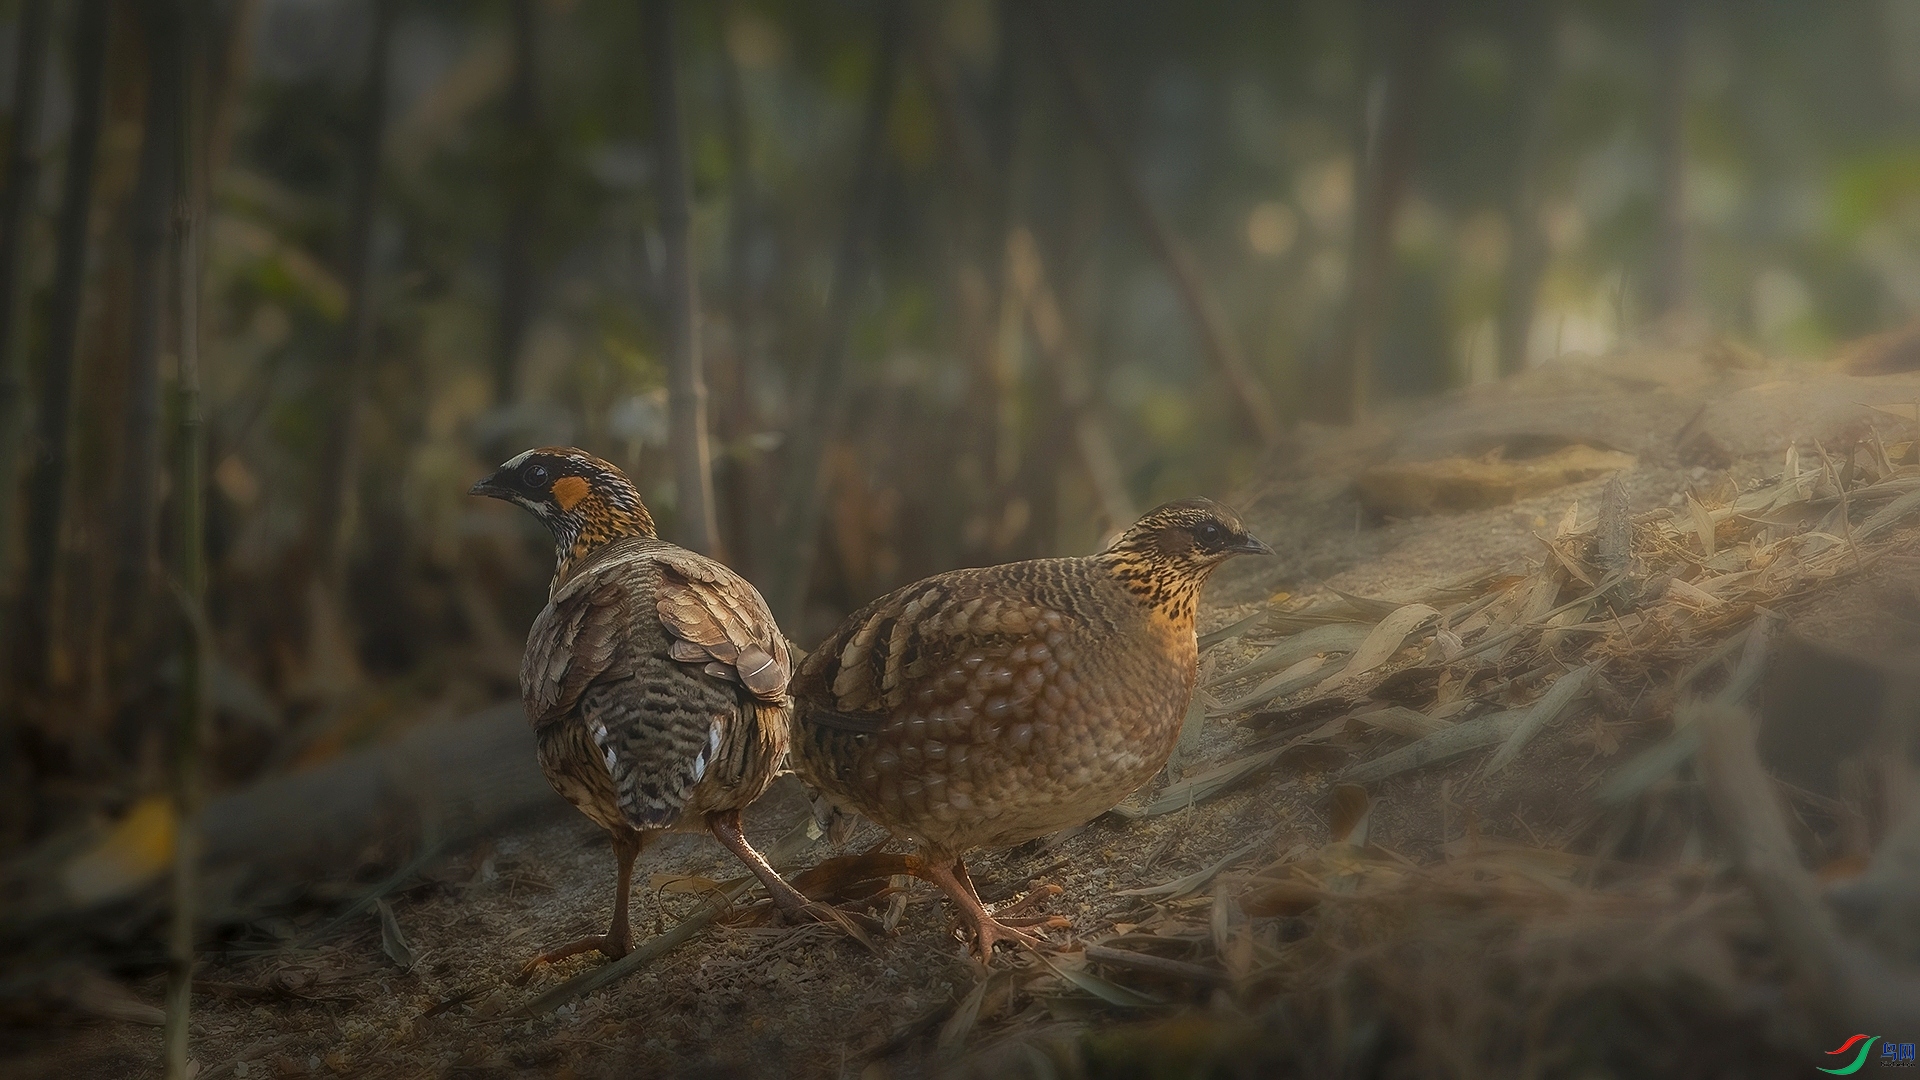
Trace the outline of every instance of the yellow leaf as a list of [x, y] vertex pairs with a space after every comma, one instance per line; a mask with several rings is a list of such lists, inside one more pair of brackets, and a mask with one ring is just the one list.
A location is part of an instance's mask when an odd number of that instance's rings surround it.
[[61, 871], [61, 880], [68, 897], [77, 904], [88, 905], [126, 895], [158, 876], [172, 861], [177, 830], [176, 814], [171, 799], [154, 795], [136, 803], [124, 817], [114, 824], [98, 844], [71, 859]]
[[1687, 495], [1687, 501], [1695, 530], [1701, 544], [1704, 556], [1709, 557], [1715, 555], [1715, 524], [1709, 511], [1690, 491]]

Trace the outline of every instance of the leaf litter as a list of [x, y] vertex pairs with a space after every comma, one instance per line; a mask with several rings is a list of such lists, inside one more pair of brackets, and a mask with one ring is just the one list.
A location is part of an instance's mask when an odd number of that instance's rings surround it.
[[[527, 1067], [504, 1033], [543, 1032], [569, 1061], [626, 1029], [609, 1009], [646, 1007], [646, 1030], [708, 1039], [725, 1062], [728, 1012], [754, 1000], [741, 980], [763, 980], [784, 1008], [825, 979], [872, 1015], [833, 1037], [852, 1049], [846, 1069], [928, 1053], [967, 1068], [1005, 1048], [1025, 1075], [1089, 1075], [1148, 1046], [1204, 1044], [1308, 1075], [1358, 1071], [1388, 1044], [1441, 1075], [1476, 1075], [1551, 1060], [1584, 1037], [1578, 1022], [1630, 986], [1666, 1010], [1625, 1072], [1683, 1071], [1690, 1052], [1669, 1034], [1690, 1026], [1732, 1038], [1770, 1031], [1727, 1069], [1808, 1046], [1810, 1025], [1766, 1004], [1782, 976], [1767, 943], [1767, 912], [1699, 835], [1700, 797], [1689, 781], [1715, 709], [1735, 708], [1755, 690], [1781, 610], [1909, 543], [1920, 486], [1908, 443], [1828, 453], [1789, 452], [1775, 476], [1687, 492], [1670, 507], [1632, 514], [1615, 491], [1590, 492], [1534, 532], [1537, 565], [1480, 570], [1387, 596], [1327, 588], [1261, 602], [1206, 638], [1214, 671], [1205, 688], [1211, 758], [1058, 847], [985, 856], [974, 868], [1045, 910], [1074, 904], [1073, 929], [1050, 955], [1005, 954], [986, 975], [967, 962], [939, 904], [893, 851], [806, 860], [805, 890], [875, 914], [885, 940], [876, 959], [822, 927], [775, 927], [732, 900], [748, 887], [719, 856], [653, 867], [655, 898], [681, 917], [642, 916], [636, 951], [620, 963], [581, 962], [546, 992], [511, 992], [438, 970], [462, 947], [393, 881], [353, 905], [378, 917], [319, 919], [312, 940], [365, 928], [336, 945], [300, 944], [320, 969], [392, 981], [416, 1019], [350, 1042], [365, 1056], [435, 1034], [474, 1044], [436, 1069]], [[536, 926], [491, 924], [486, 947], [522, 954], [560, 929], [549, 914]], [[1502, 794], [1531, 778], [1580, 809], [1562, 818]], [[1564, 753], [1590, 722], [1626, 732], [1615, 755]], [[1128, 848], [1166, 853], [1158, 875], [1127, 880]], [[287, 1045], [289, 1062], [318, 1060], [324, 1023]], [[291, 1008], [342, 1010], [369, 998], [277, 997]], [[564, 894], [582, 919], [603, 917], [604, 895], [579, 889]], [[213, 1061], [242, 1061], [261, 1040], [239, 1030]], [[617, 1059], [658, 1066], [682, 1052], [664, 1043]], [[1438, 820], [1440, 841], [1408, 840], [1408, 821]], [[1052, 893], [1038, 887], [1061, 850], [1070, 855]], [[1797, 814], [1826, 804], [1794, 795]]]

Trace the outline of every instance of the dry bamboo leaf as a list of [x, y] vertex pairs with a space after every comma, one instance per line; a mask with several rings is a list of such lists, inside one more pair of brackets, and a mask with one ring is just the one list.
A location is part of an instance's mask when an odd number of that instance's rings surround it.
[[936, 1041], [936, 1048], [943, 1054], [951, 1053], [963, 1045], [976, 1024], [990, 984], [1005, 974], [1001, 972], [984, 972], [950, 1017], [943, 1023]]
[[1715, 525], [1709, 510], [1689, 491], [1686, 497], [1689, 511], [1696, 535], [1700, 542], [1703, 556], [1711, 558], [1715, 552]]
[[1629, 497], [1624, 480], [1624, 471], [1614, 474], [1603, 489], [1599, 519], [1596, 528], [1596, 559], [1601, 569], [1609, 574], [1625, 571], [1632, 559], [1632, 523]]
[[657, 893], [670, 894], [705, 894], [710, 893], [719, 887], [719, 883], [712, 879], [700, 876], [665, 873], [655, 873], [649, 877], [649, 889]]
[[1352, 719], [1362, 724], [1411, 738], [1422, 738], [1453, 726], [1450, 722], [1403, 706], [1390, 706], [1383, 709], [1354, 714]]
[[1116, 948], [1109, 945], [1090, 944], [1085, 947], [1085, 955], [1091, 961], [1179, 979], [1203, 986], [1222, 986], [1230, 982], [1227, 973], [1200, 965], [1139, 952]]
[[1896, 499], [1873, 514], [1859, 527], [1853, 531], [1853, 538], [1856, 543], [1862, 542], [1900, 520], [1920, 507], [1920, 491], [1913, 491]]
[[1724, 606], [1727, 601], [1699, 587], [1676, 578], [1668, 580], [1665, 598], [1697, 607], [1710, 608]]
[[1557, 523], [1554, 534], [1555, 538], [1565, 537], [1574, 533], [1578, 522], [1579, 506], [1579, 500], [1575, 499], [1569, 505]]
[[381, 932], [382, 952], [404, 972], [412, 970], [418, 961], [418, 957], [407, 941], [387, 900], [381, 897], [375, 901]]
[[1350, 652], [1357, 648], [1369, 635], [1369, 627], [1355, 623], [1330, 623], [1290, 635], [1244, 666], [1215, 676], [1210, 680], [1202, 680], [1201, 686], [1208, 689], [1293, 665], [1305, 658], [1319, 653]]
[[1327, 891], [1318, 885], [1295, 879], [1260, 884], [1244, 893], [1238, 898], [1238, 905], [1246, 915], [1255, 917], [1298, 916], [1317, 906], [1327, 895]]
[[1589, 689], [1598, 673], [1598, 664], [1589, 664], [1564, 675], [1540, 698], [1528, 707], [1504, 743], [1488, 763], [1485, 772], [1490, 775], [1503, 769], [1537, 733], [1560, 716]]
[[1243, 846], [1215, 863], [1196, 872], [1157, 886], [1145, 887], [1118, 891], [1117, 895], [1162, 897], [1177, 899], [1198, 890], [1231, 865], [1251, 855], [1267, 842], [1263, 839]]
[[582, 995], [624, 978], [660, 957], [701, 934], [729, 909], [734, 899], [757, 880], [748, 876], [722, 884], [720, 892], [664, 933], [641, 943], [621, 959], [593, 968], [537, 996], [514, 1011], [515, 1016], [530, 1017], [550, 1012]]
[[1408, 601], [1374, 598], [1350, 593], [1328, 586], [1329, 590], [1342, 599], [1357, 615], [1366, 620], [1380, 620], [1386, 618], [1410, 602]]
[[1329, 815], [1331, 841], [1335, 843], [1348, 843], [1358, 847], [1365, 844], [1372, 801], [1366, 790], [1357, 784], [1344, 783], [1336, 786], [1332, 792]]
[[1246, 694], [1229, 702], [1213, 704], [1208, 715], [1216, 718], [1226, 716], [1262, 705], [1311, 686], [1327, 677], [1328, 658], [1323, 656], [1310, 656], [1277, 675], [1265, 681]]
[[1270, 609], [1263, 607], [1227, 626], [1199, 636], [1198, 647], [1203, 650], [1207, 649], [1223, 641], [1239, 637], [1257, 626], [1272, 613]]
[[1408, 771], [1447, 761], [1478, 748], [1501, 742], [1507, 738], [1522, 719], [1525, 709], [1494, 713], [1455, 725], [1448, 729], [1374, 759], [1356, 764], [1338, 774], [1337, 779], [1346, 783], [1368, 784]]
[[1057, 964], [1042, 953], [1034, 953], [1036, 957], [1055, 974], [1077, 988], [1111, 1005], [1124, 1008], [1140, 1008], [1161, 1005], [1159, 1000], [1103, 978], [1071, 964]]
[[1429, 605], [1417, 603], [1402, 606], [1380, 622], [1354, 652], [1345, 667], [1323, 686], [1328, 690], [1348, 682], [1387, 661], [1400, 649], [1410, 635], [1429, 620], [1438, 617], [1439, 612]]

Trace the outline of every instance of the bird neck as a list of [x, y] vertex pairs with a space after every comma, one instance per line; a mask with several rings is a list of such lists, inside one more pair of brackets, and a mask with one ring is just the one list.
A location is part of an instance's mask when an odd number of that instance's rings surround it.
[[1148, 611], [1151, 621], [1171, 635], [1191, 640], [1193, 636], [1199, 592], [1212, 568], [1169, 556], [1151, 547], [1144, 549], [1122, 546], [1115, 547], [1093, 558]]
[[595, 489], [589, 491], [561, 516], [552, 522], [556, 549], [556, 570], [549, 594], [557, 592], [592, 554], [602, 548], [629, 538], [658, 538], [654, 521], [638, 494], [629, 484], [618, 489]]

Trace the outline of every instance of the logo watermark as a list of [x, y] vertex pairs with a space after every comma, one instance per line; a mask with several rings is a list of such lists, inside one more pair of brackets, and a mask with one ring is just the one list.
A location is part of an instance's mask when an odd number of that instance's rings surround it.
[[1880, 1048], [1879, 1058], [1882, 1065], [1888, 1067], [1914, 1067], [1916, 1063], [1916, 1044], [1912, 1042], [1897, 1042], [1884, 1041], [1881, 1037], [1856, 1034], [1835, 1049], [1826, 1052], [1831, 1056], [1853, 1055], [1850, 1063], [1832, 1068], [1821, 1067], [1820, 1071], [1828, 1074], [1846, 1076], [1861, 1071], [1877, 1042]]

